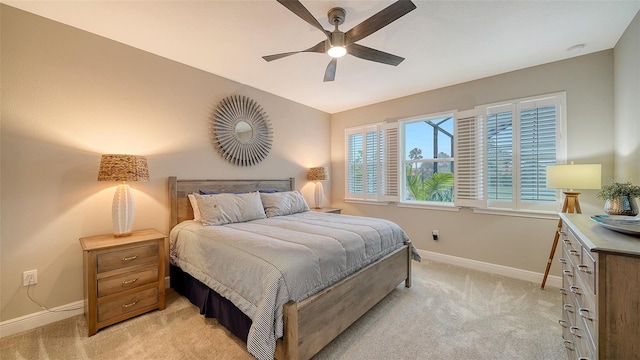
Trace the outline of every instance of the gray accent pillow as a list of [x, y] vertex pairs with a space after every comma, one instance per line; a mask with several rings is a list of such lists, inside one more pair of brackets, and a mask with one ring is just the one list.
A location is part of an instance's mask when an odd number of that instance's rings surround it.
[[286, 215], [309, 211], [309, 207], [300, 191], [296, 190], [294, 191], [290, 191], [274, 193], [260, 193], [261, 200], [267, 217]]
[[252, 220], [261, 219], [266, 217], [262, 204], [259, 192], [252, 192], [243, 194], [228, 194], [224, 193], [220, 194], [206, 195], [194, 194], [201, 214], [201, 220], [204, 225], [222, 225], [231, 223], [244, 222]]

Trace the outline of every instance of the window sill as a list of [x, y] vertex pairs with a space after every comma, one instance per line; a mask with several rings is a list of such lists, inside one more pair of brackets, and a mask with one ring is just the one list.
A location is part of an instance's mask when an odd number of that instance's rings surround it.
[[508, 216], [521, 217], [543, 219], [554, 220], [558, 220], [559, 217], [557, 212], [549, 211], [518, 210], [514, 210], [491, 208], [482, 209], [476, 208], [472, 208], [473, 212], [479, 214], [497, 215], [504, 216]]
[[406, 202], [402, 203], [398, 203], [397, 206], [403, 208], [408, 208], [425, 209], [430, 210], [449, 211], [453, 211], [457, 212], [461, 208], [452, 204], [443, 204], [441, 205], [431, 204], [409, 203]]
[[354, 199], [344, 198], [343, 200], [345, 203], [362, 204], [368, 205], [383, 206], [389, 205], [390, 202], [386, 201], [369, 200], [359, 199]]

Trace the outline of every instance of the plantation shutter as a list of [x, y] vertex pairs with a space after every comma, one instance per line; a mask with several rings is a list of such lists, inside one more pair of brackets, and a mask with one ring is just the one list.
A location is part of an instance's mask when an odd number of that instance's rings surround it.
[[363, 157], [364, 135], [362, 131], [351, 131], [347, 130], [346, 139], [347, 158], [346, 161], [346, 183], [346, 197], [354, 197], [363, 195], [363, 184], [364, 164]]
[[399, 192], [398, 189], [399, 186], [398, 179], [399, 170], [398, 165], [399, 148], [398, 139], [398, 122], [393, 123], [383, 123], [379, 125], [379, 152], [380, 156], [379, 167], [379, 177], [378, 181], [379, 187], [378, 200], [383, 201], [398, 201]]
[[521, 102], [518, 107], [520, 118], [520, 199], [524, 202], [556, 202], [556, 190], [546, 188], [546, 167], [556, 163], [556, 138], [557, 134], [556, 127], [559, 107], [555, 102], [555, 98]]
[[455, 145], [455, 194], [454, 205], [459, 206], [478, 207], [482, 208], [486, 207], [486, 200], [484, 182], [485, 177], [484, 170], [485, 144], [484, 126], [483, 124], [484, 118], [477, 109], [464, 111], [455, 113], [455, 129], [454, 133], [456, 138]]
[[381, 123], [355, 128], [346, 129], [346, 198], [379, 201], [397, 201], [398, 195], [398, 128], [397, 123]]
[[485, 138], [487, 142], [487, 197], [489, 201], [495, 202], [508, 203], [513, 207], [514, 195], [513, 191], [514, 187], [514, 163], [513, 153], [514, 145], [513, 140], [514, 126], [513, 122], [514, 114], [514, 106], [510, 104], [488, 108], [486, 114], [486, 125], [487, 132]]

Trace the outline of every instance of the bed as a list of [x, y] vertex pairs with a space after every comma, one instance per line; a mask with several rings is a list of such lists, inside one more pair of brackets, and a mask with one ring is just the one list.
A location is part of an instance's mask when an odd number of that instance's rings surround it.
[[[273, 303], [275, 320], [264, 320], [262, 314], [270, 312], [261, 305], [256, 308], [251, 301], [244, 302], [243, 298], [250, 299], [253, 294], [240, 296], [230, 293], [218, 276], [218, 271], [225, 272], [234, 251], [244, 243], [254, 244], [267, 238], [281, 237], [270, 233], [275, 226], [283, 228], [282, 233], [298, 234], [288, 242], [293, 243], [307, 236], [307, 225], [312, 229], [311, 244], [327, 228], [337, 228], [336, 232], [346, 234], [359, 227], [375, 229], [360, 237], [378, 233], [381, 238], [387, 239], [387, 231], [398, 233], [396, 228], [387, 229], [388, 222], [383, 220], [373, 223], [373, 219], [308, 211], [284, 216], [279, 216], [220, 226], [204, 226], [193, 221], [194, 213], [188, 195], [195, 193], [250, 193], [260, 191], [264, 201], [266, 193], [279, 192], [286, 194], [294, 192], [294, 178], [279, 180], [179, 180], [175, 177], [169, 177], [171, 243], [171, 287], [197, 305], [205, 316], [214, 317], [235, 335], [247, 342], [249, 352], [257, 358], [296, 359], [309, 359], [404, 281], [406, 287], [411, 287], [411, 259], [420, 259], [406, 234], [400, 244], [394, 239], [390, 250], [372, 250], [371, 244], [359, 252], [376, 254], [371, 258], [364, 258], [364, 265], [356, 267], [349, 260], [336, 271], [328, 267], [317, 269], [334, 260], [306, 261], [301, 257], [324, 252], [331, 253], [333, 246], [328, 243], [316, 246], [305, 244], [304, 251], [294, 244], [290, 246], [296, 255], [281, 255], [290, 259], [298, 259], [301, 269], [289, 270], [278, 265], [275, 273], [285, 276], [284, 280], [273, 279], [274, 286], [264, 285], [270, 289], [277, 288]], [[252, 289], [260, 283], [270, 284], [272, 280], [250, 279], [244, 273], [270, 274], [270, 269], [256, 267], [249, 260], [257, 255], [238, 254], [240, 260], [232, 260], [246, 268], [243, 272], [242, 286]], [[206, 260], [192, 258], [186, 261], [181, 252], [189, 246], [197, 250], [209, 245], [213, 242], [206, 238], [211, 231], [217, 232], [216, 251], [207, 250]], [[306, 272], [322, 274], [300, 285], [292, 286], [289, 277], [302, 276]], [[258, 255], [267, 259], [256, 266], [272, 262], [269, 256], [278, 257], [278, 252], [266, 246]], [[275, 350], [260, 342], [272, 336]], [[274, 324], [270, 335], [262, 335], [270, 325], [270, 321]], [[225, 254], [217, 260], [210, 254]], [[238, 241], [240, 233], [250, 235]], [[241, 272], [228, 270], [232, 277]], [[238, 276], [229, 282], [238, 282]]]

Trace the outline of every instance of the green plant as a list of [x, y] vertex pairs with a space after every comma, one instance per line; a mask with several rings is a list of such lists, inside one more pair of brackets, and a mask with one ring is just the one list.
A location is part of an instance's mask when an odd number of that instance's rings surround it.
[[432, 176], [424, 180], [421, 171], [411, 175], [411, 166], [407, 164], [407, 185], [408, 189], [413, 196], [415, 200], [430, 201], [449, 202], [453, 201], [453, 193], [454, 175], [451, 173], [435, 173], [431, 175]]
[[612, 184], [603, 186], [596, 196], [599, 198], [604, 200], [613, 199], [617, 197], [626, 196], [634, 198], [640, 197], [640, 186], [636, 185], [632, 185], [631, 182], [621, 183], [616, 182]]

